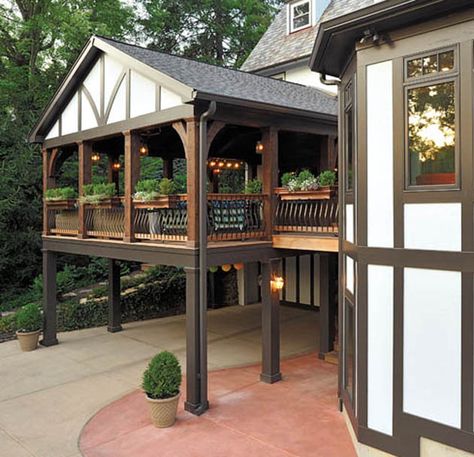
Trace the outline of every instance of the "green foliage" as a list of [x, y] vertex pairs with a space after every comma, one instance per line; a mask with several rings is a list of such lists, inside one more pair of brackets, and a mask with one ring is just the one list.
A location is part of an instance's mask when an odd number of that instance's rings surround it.
[[285, 186], [290, 192], [301, 191], [317, 190], [319, 187], [319, 183], [318, 179], [314, 176], [312, 172], [308, 170], [303, 170], [297, 175], [295, 175], [291, 178], [289, 180], [286, 186]]
[[173, 181], [167, 178], [164, 178], [160, 181], [159, 186], [159, 193], [162, 195], [170, 195], [176, 192], [176, 187]]
[[240, 66], [268, 27], [278, 7], [283, 4], [283, 0], [203, 0], [198, 2], [194, 0], [148, 0], [144, 2], [145, 16], [141, 21], [144, 36], [151, 41], [150, 47], [157, 50], [179, 54], [210, 63], [238, 67]]
[[258, 194], [262, 193], [262, 190], [263, 186], [262, 181], [256, 178], [256, 179], [249, 180], [246, 184], [245, 187], [244, 193], [251, 194]]
[[18, 331], [23, 333], [34, 332], [42, 329], [42, 316], [40, 308], [37, 304], [32, 303], [24, 306], [16, 314], [16, 326]]
[[294, 179], [295, 179], [296, 175], [294, 172], [287, 172], [283, 174], [281, 178], [281, 183], [283, 187], [288, 187], [289, 183]]
[[136, 192], [152, 193], [153, 192], [158, 193], [159, 191], [159, 182], [155, 179], [144, 179], [146, 180], [142, 180], [138, 181], [135, 187]]
[[12, 315], [4, 316], [0, 317], [0, 334], [13, 334], [16, 332], [17, 328], [17, 323], [16, 314], [10, 314]]
[[92, 204], [96, 204], [103, 200], [111, 198], [116, 195], [116, 187], [114, 183], [97, 183], [95, 184], [89, 184], [84, 186], [84, 196], [80, 198], [82, 202]]
[[47, 189], [45, 193], [45, 199], [49, 201], [55, 201], [60, 200], [73, 199], [77, 198], [77, 193], [75, 189], [71, 187], [61, 187], [59, 188]]
[[143, 377], [142, 388], [150, 399], [164, 399], [174, 397], [179, 393], [182, 377], [180, 364], [175, 355], [167, 351], [163, 351], [153, 357], [144, 373]]
[[322, 172], [321, 172], [318, 178], [320, 186], [331, 186], [335, 185], [337, 180], [337, 176], [335, 172], [331, 170], [326, 170]]

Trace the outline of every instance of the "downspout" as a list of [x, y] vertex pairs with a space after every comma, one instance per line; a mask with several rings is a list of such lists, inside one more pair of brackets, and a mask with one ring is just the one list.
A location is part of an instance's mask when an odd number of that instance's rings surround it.
[[337, 79], [331, 80], [329, 80], [327, 79], [327, 75], [325, 73], [321, 73], [320, 76], [320, 82], [325, 85], [330, 86], [337, 86], [339, 87], [341, 83], [341, 81]]
[[216, 113], [216, 102], [211, 100], [208, 110], [201, 115], [199, 129], [199, 232], [199, 309], [200, 359], [200, 377], [201, 403], [197, 411], [198, 416], [208, 410], [207, 361], [207, 238], [208, 234], [207, 225], [207, 164], [208, 154], [207, 131], [207, 122]]

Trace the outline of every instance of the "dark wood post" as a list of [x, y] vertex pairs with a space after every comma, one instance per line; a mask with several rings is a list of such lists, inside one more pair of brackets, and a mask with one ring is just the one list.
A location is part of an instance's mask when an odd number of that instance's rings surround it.
[[268, 239], [271, 239], [273, 231], [272, 223], [275, 204], [275, 199], [274, 190], [278, 183], [278, 130], [273, 127], [262, 129], [262, 142], [264, 147], [262, 163], [263, 165], [263, 193], [268, 196], [264, 209], [265, 232]]
[[262, 372], [260, 376], [261, 381], [271, 384], [281, 380], [282, 376], [280, 370], [280, 331], [279, 314], [280, 300], [279, 291], [272, 289], [271, 282], [274, 277], [281, 276], [281, 259], [274, 259], [262, 263], [262, 366]]
[[173, 179], [173, 159], [162, 159], [163, 161], [163, 177], [169, 179]]
[[187, 241], [187, 245], [193, 247], [197, 247], [199, 243], [199, 159], [199, 124], [198, 120], [193, 119], [186, 122], [186, 144], [185, 148], [186, 152], [187, 180], [187, 204], [188, 218]]
[[[92, 177], [92, 163], [91, 159], [92, 149], [92, 143], [88, 142], [80, 142], [78, 145], [79, 173], [79, 195], [80, 197], [84, 196], [84, 186], [91, 183]], [[79, 238], [87, 238], [87, 232], [85, 212], [85, 205], [79, 202], [79, 229], [78, 227]]]
[[57, 264], [56, 253], [48, 250], [42, 250], [43, 258], [43, 313], [44, 317], [43, 324], [43, 337], [41, 343], [44, 346], [52, 346], [58, 344], [57, 335], [57, 312], [56, 308], [57, 304], [56, 293], [56, 276]]
[[137, 133], [129, 131], [124, 132], [125, 166], [125, 171], [124, 175], [125, 179], [124, 194], [124, 242], [134, 242], [134, 220], [133, 195], [136, 183], [139, 179], [140, 169], [140, 155], [139, 153], [140, 139]]
[[50, 235], [49, 225], [47, 205], [46, 206], [45, 195], [47, 190], [55, 186], [55, 177], [50, 175], [50, 158], [51, 154], [45, 147], [42, 151], [43, 167], [43, 235]]
[[334, 344], [336, 333], [337, 287], [337, 256], [332, 254], [320, 254], [320, 288], [319, 292], [320, 312], [320, 350], [319, 357], [324, 360], [324, 355], [334, 350]]
[[112, 333], [118, 332], [122, 330], [121, 322], [120, 289], [120, 265], [118, 261], [113, 259], [109, 259], [108, 280], [109, 285], [108, 298], [108, 331]]
[[[202, 394], [207, 391], [207, 373], [201, 373], [201, 358], [207, 356], [201, 352], [207, 349], [201, 345], [199, 298], [199, 268], [185, 267], [186, 277], [186, 390], [185, 409], [193, 414], [199, 415], [205, 412], [208, 408], [208, 400], [207, 395]], [[202, 383], [206, 383], [205, 387]]]

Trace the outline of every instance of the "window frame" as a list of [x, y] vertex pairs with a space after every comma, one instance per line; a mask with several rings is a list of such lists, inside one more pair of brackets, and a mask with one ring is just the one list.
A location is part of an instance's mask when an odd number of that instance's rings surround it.
[[[290, 19], [289, 26], [289, 34], [311, 27], [313, 24], [313, 0], [300, 0], [293, 3], [289, 3], [288, 6], [290, 10], [289, 19]], [[309, 8], [308, 15], [309, 22], [306, 25], [298, 27], [294, 27], [294, 20], [295, 18], [294, 11], [296, 7], [306, 3], [308, 3]], [[296, 16], [296, 18], [298, 17], [300, 16]]]
[[[355, 89], [355, 77], [353, 75], [344, 87], [343, 92], [343, 115], [344, 133], [343, 137], [344, 145], [343, 143], [344, 157], [343, 156], [345, 173], [344, 175], [344, 191], [348, 194], [353, 194], [356, 187], [356, 170], [357, 156], [356, 147], [357, 143], [356, 136], [356, 128]], [[348, 141], [349, 133], [348, 113], [352, 111], [352, 175], [351, 186], [349, 186], [349, 143]]]
[[[460, 111], [459, 50], [458, 46], [451, 46], [427, 51], [404, 57], [403, 73], [404, 71], [403, 79], [404, 101], [403, 99], [404, 121], [404, 192], [449, 191], [457, 191], [461, 190], [460, 141], [461, 137], [460, 132]], [[454, 83], [455, 123], [455, 137], [454, 164], [455, 182], [452, 184], [444, 184], [422, 185], [411, 184], [411, 166], [409, 152], [409, 115], [408, 98], [410, 90], [451, 82]], [[454, 66], [453, 70], [414, 77], [408, 78], [408, 62], [419, 57], [421, 58], [435, 54], [440, 54], [449, 51], [454, 51]]]

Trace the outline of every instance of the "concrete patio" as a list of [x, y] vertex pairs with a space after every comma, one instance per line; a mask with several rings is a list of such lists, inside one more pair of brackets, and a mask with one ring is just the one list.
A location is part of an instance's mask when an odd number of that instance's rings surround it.
[[[109, 335], [104, 328], [99, 328], [59, 334], [60, 345], [22, 354], [16, 341], [0, 344], [0, 378], [2, 382], [0, 393], [0, 456], [17, 457], [79, 457], [78, 438], [83, 427], [101, 408], [137, 389], [140, 385], [142, 372], [150, 358], [159, 351], [166, 349], [174, 352], [185, 366], [185, 342], [184, 315], [124, 325], [124, 332]], [[254, 364], [260, 362], [261, 357], [260, 304], [243, 307], [236, 306], [209, 312], [209, 366], [211, 370]], [[287, 307], [281, 307], [281, 352], [283, 359], [306, 353], [318, 353], [318, 313]]]

